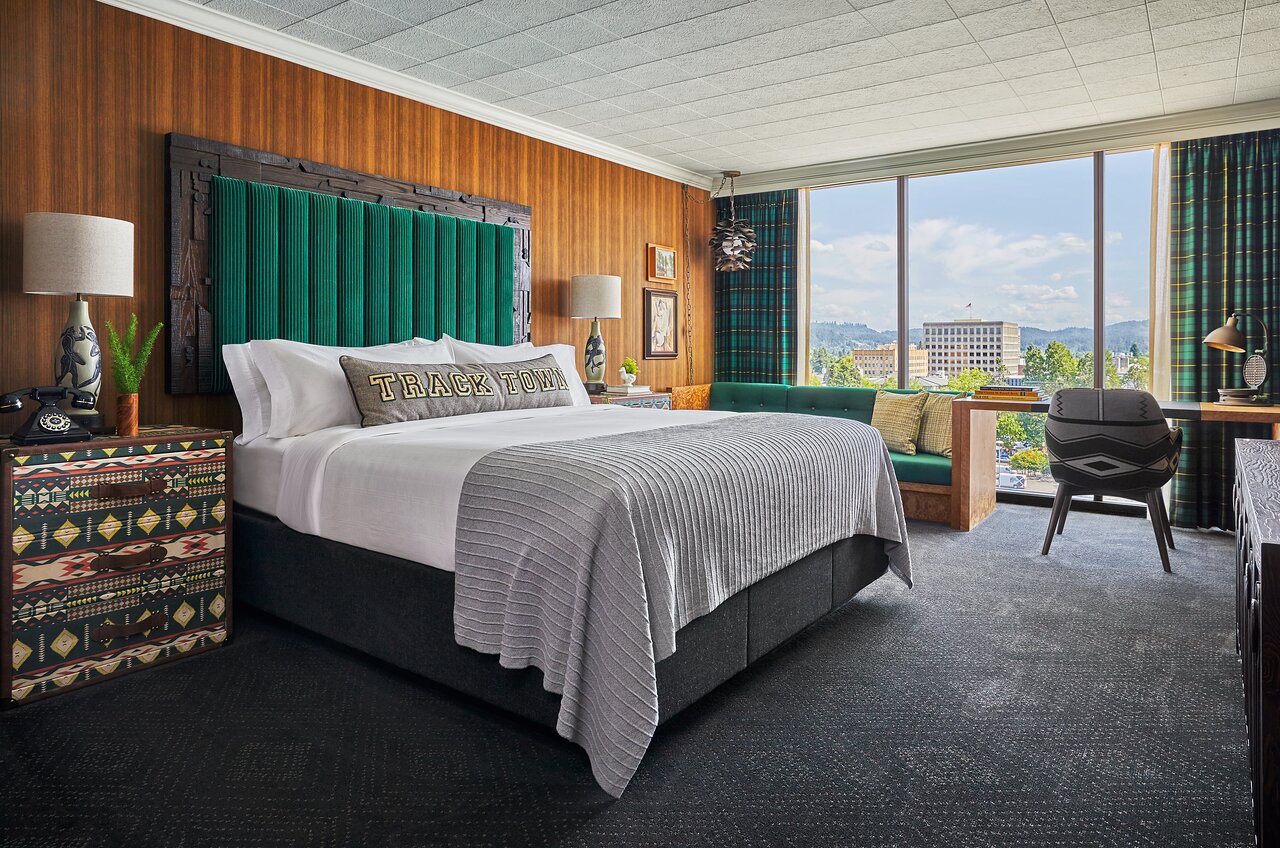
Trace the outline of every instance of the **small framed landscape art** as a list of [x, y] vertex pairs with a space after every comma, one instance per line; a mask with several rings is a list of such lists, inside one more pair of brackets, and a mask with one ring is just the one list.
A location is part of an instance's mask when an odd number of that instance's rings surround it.
[[644, 359], [672, 359], [677, 357], [678, 329], [678, 297], [676, 291], [644, 288], [644, 326], [645, 336]]
[[651, 282], [675, 282], [677, 278], [677, 253], [675, 248], [657, 244], [650, 243], [646, 246], [648, 250], [647, 261], [647, 279]]

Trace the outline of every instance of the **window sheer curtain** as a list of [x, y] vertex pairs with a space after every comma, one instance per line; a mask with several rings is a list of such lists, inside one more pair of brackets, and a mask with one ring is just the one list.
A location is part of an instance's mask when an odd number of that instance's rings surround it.
[[1171, 145], [1163, 142], [1154, 149], [1152, 196], [1153, 207], [1150, 258], [1151, 281], [1149, 335], [1150, 391], [1159, 400], [1171, 400], [1171, 317], [1169, 264], [1170, 256], [1170, 209]]
[[[1232, 310], [1242, 310], [1259, 318], [1273, 329], [1280, 328], [1280, 130], [1267, 131], [1173, 143], [1171, 148], [1170, 213], [1170, 364], [1172, 400], [1207, 401], [1216, 399], [1217, 388], [1243, 386], [1240, 368], [1245, 356], [1205, 348], [1202, 338], [1225, 321]], [[1172, 519], [1177, 526], [1233, 528], [1234, 439], [1244, 437], [1267, 438], [1265, 426], [1184, 422], [1183, 452], [1173, 484]], [[1262, 390], [1275, 396], [1280, 353], [1274, 345], [1268, 355], [1272, 375]], [[1241, 327], [1248, 335], [1251, 347], [1261, 347], [1257, 325], [1245, 320]]]
[[[792, 383], [797, 373], [799, 250], [799, 190], [786, 190], [737, 196], [734, 201], [738, 218], [746, 220], [755, 231], [758, 243], [750, 267], [741, 271], [715, 273], [715, 380], [769, 383]], [[728, 198], [716, 199], [717, 219], [729, 216]]]

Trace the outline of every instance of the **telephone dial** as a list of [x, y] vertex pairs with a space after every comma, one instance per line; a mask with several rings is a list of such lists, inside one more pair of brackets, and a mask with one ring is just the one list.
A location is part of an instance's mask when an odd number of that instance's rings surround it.
[[92, 393], [60, 386], [29, 387], [0, 396], [0, 413], [21, 412], [24, 397], [28, 397], [38, 402], [38, 406], [30, 417], [10, 438], [17, 445], [36, 445], [86, 441], [92, 438], [91, 434], [79, 425], [65, 412], [56, 403], [70, 397], [75, 408], [82, 409], [94, 409], [96, 398]]

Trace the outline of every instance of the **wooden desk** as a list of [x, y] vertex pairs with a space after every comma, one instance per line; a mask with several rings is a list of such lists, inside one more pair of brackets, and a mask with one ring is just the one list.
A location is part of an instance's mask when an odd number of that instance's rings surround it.
[[[956, 399], [952, 406], [954, 444], [966, 446], [953, 457], [951, 515], [951, 527], [967, 531], [977, 526], [994, 511], [996, 502], [995, 428], [997, 415], [1002, 412], [1048, 413], [1049, 401], [1022, 401], [988, 400], [969, 397]], [[1237, 423], [1262, 423], [1272, 425], [1272, 439], [1280, 440], [1280, 405], [1226, 406], [1215, 403], [1167, 401], [1160, 404], [1165, 416], [1172, 419]]]

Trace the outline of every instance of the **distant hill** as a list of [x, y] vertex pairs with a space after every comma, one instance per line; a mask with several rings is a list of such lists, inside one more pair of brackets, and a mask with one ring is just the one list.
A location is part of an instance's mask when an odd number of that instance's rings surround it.
[[[815, 322], [810, 325], [810, 349], [825, 347], [841, 355], [855, 349], [873, 348], [896, 341], [896, 332], [875, 330], [863, 323]], [[1052, 331], [1024, 325], [1021, 329], [1021, 342], [1023, 350], [1033, 345], [1042, 349], [1052, 341], [1060, 341], [1078, 356], [1092, 350], [1092, 330], [1073, 326]], [[1149, 322], [1145, 320], [1107, 324], [1105, 335], [1106, 345], [1108, 350], [1127, 351], [1135, 342], [1142, 353], [1147, 353], [1149, 338]], [[923, 336], [922, 328], [912, 328], [909, 334], [910, 341], [919, 344]]]

